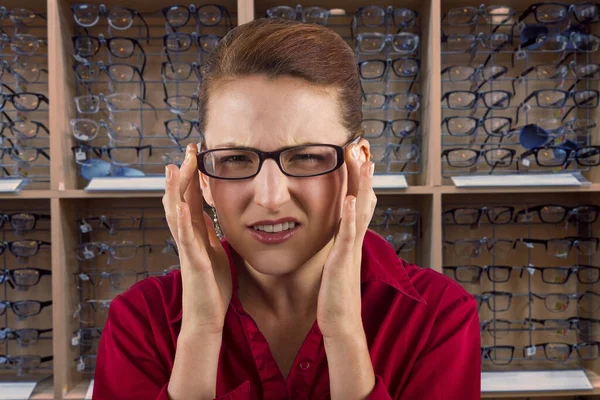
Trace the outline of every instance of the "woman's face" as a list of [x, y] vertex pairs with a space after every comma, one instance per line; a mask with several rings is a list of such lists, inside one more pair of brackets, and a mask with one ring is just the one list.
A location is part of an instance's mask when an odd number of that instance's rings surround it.
[[[282, 275], [293, 271], [311, 258], [329, 243], [336, 231], [341, 212], [342, 202], [347, 193], [347, 171], [346, 164], [332, 173], [306, 178], [289, 177], [283, 174], [274, 160], [265, 160], [257, 176], [244, 180], [232, 181], [209, 178], [202, 174], [201, 183], [205, 200], [216, 207], [220, 225], [229, 243], [254, 269], [264, 274]], [[270, 80], [260, 75], [236, 79], [227, 83], [210, 97], [204, 143], [209, 150], [218, 147], [248, 147], [267, 152], [305, 144], [332, 144], [343, 146], [348, 142], [349, 134], [339, 122], [337, 97], [333, 91], [312, 88], [298, 78], [287, 77]], [[268, 223], [286, 218], [295, 220], [295, 226], [285, 238], [277, 244], [267, 243], [256, 235], [255, 225], [260, 221], [263, 229], [269, 230]], [[259, 231], [258, 236], [264, 237], [270, 233]]]

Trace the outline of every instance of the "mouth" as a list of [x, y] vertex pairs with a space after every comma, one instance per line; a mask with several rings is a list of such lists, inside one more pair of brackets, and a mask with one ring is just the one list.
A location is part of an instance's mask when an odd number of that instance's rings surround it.
[[274, 221], [258, 221], [249, 226], [248, 229], [251, 236], [261, 243], [273, 245], [282, 243], [290, 239], [299, 229], [301, 225], [299, 222], [290, 218]]

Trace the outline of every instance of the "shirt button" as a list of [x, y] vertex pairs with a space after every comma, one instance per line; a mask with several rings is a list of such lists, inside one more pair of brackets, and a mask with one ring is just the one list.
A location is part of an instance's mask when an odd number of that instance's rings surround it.
[[308, 362], [303, 362], [299, 364], [299, 368], [304, 371], [310, 368], [310, 363]]

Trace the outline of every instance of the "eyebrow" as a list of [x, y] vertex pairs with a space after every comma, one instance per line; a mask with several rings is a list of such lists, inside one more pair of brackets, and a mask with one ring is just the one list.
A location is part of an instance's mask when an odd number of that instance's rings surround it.
[[[213, 147], [213, 149], [232, 148], [248, 148], [255, 149], [254, 147], [247, 145], [241, 145], [238, 143], [231, 141], [227, 142], [221, 143]], [[288, 146], [280, 147], [280, 149], [287, 148], [302, 146], [311, 145], [321, 144], [323, 143], [307, 142], [301, 143], [297, 142]]]

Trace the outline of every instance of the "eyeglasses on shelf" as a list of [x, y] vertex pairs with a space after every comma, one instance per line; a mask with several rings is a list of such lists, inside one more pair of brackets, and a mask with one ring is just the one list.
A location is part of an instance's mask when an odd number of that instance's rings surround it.
[[193, 4], [188, 6], [182, 5], [176, 5], [165, 7], [161, 10], [166, 22], [173, 30], [187, 25], [192, 16], [196, 19], [197, 24], [208, 27], [218, 26], [225, 17], [227, 19], [229, 28], [232, 29], [233, 25], [230, 15], [226, 7], [214, 4], [208, 4], [197, 7]]
[[4, 283], [8, 283], [11, 287], [21, 289], [27, 289], [38, 284], [43, 276], [49, 276], [52, 274], [51, 270], [29, 267], [22, 267], [24, 268], [5, 269], [0, 271], [0, 284]]
[[398, 78], [403, 79], [416, 78], [420, 71], [420, 59], [412, 58], [401, 57], [403, 58], [384, 59], [371, 59], [363, 60], [358, 63], [359, 73], [360, 77], [364, 80], [376, 80], [386, 76], [391, 66], [391, 69]]
[[132, 26], [136, 17], [140, 19], [146, 28], [146, 37], [149, 37], [149, 26], [141, 14], [137, 11], [133, 9], [125, 7], [116, 7], [108, 8], [103, 4], [81, 3], [71, 5], [71, 9], [76, 23], [84, 28], [88, 28], [97, 25], [101, 17], [105, 17], [110, 27], [119, 30], [127, 30]]
[[25, 318], [35, 316], [41, 313], [43, 309], [52, 305], [52, 301], [23, 300], [14, 302], [3, 300], [5, 301], [0, 301], [0, 316], [4, 315], [8, 309], [11, 309], [16, 316], [21, 318]]
[[468, 225], [478, 225], [483, 215], [485, 215], [489, 223], [494, 224], [507, 224], [512, 221], [515, 210], [515, 208], [511, 206], [491, 206], [489, 207], [481, 207], [477, 208], [473, 207], [464, 207], [454, 208], [444, 211], [442, 215], [445, 224]]
[[39, 340], [41, 335], [52, 332], [52, 329], [38, 329], [28, 328], [18, 329], [0, 328], [0, 345], [4, 344], [8, 340], [15, 340], [19, 347], [26, 347], [37, 344]]
[[358, 8], [355, 14], [354, 20], [357, 25], [361, 25], [365, 27], [373, 28], [385, 26], [393, 26], [400, 29], [413, 27], [418, 16], [417, 12], [411, 9], [391, 6], [385, 7], [374, 5], [367, 6]]
[[290, 20], [294, 20], [326, 26], [328, 24], [328, 20], [330, 16], [330, 11], [320, 7], [308, 7], [304, 8], [298, 4], [295, 8], [287, 6], [278, 6], [267, 9], [266, 16], [270, 18], [280, 18]]
[[390, 45], [393, 52], [402, 55], [409, 55], [414, 53], [418, 48], [420, 40], [419, 36], [413, 33], [403, 32], [392, 34], [384, 34], [376, 32], [370, 32], [368, 33], [361, 33], [356, 38], [356, 51], [360, 53], [380, 53], [385, 49], [387, 45]]
[[517, 223], [527, 223], [536, 221], [536, 217], [539, 222], [549, 224], [559, 224], [565, 222], [565, 220], [574, 220], [579, 223], [592, 224], [596, 222], [600, 211], [600, 206], [594, 205], [581, 205], [572, 207], [555, 204], [544, 204], [530, 207], [519, 210], [515, 215], [514, 220]]
[[419, 132], [420, 121], [408, 119], [383, 120], [379, 119], [363, 118], [361, 125], [364, 132], [364, 137], [368, 139], [372, 139], [381, 137], [385, 135], [387, 136], [387, 132], [391, 132], [395, 137], [402, 138], [417, 137]]

